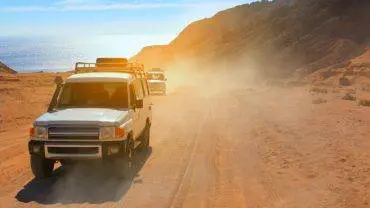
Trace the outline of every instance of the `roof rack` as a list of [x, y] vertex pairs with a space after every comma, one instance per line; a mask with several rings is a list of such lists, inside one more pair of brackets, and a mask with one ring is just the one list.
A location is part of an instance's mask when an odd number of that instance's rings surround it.
[[128, 59], [120, 58], [98, 58], [96, 62], [96, 63], [77, 62], [75, 66], [75, 73], [77, 74], [81, 73], [98, 72], [114, 72], [129, 73], [133, 74], [137, 77], [145, 78], [144, 64], [134, 63], [130, 63], [126, 60]]

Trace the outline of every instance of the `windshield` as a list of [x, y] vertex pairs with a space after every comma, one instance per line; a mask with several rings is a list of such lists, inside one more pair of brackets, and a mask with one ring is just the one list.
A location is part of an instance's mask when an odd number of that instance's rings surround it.
[[165, 80], [165, 78], [164, 74], [158, 73], [149, 73], [147, 78], [149, 79], [147, 80], [163, 80], [161, 81]]
[[64, 86], [57, 105], [58, 108], [128, 108], [128, 90], [127, 83], [123, 82], [115, 83], [102, 83], [68, 83]]

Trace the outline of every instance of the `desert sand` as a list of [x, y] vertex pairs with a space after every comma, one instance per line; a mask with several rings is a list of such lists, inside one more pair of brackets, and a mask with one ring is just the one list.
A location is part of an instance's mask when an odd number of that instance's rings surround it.
[[45, 111], [54, 89], [53, 82], [55, 74], [40, 74], [18, 74], [19, 81], [0, 81], [0, 142], [0, 207], [38, 207], [42, 206], [97, 207], [287, 207], [330, 207], [335, 208], [370, 207], [370, 115], [370, 108], [358, 105], [358, 101], [342, 100], [344, 92], [328, 90], [328, 94], [310, 93], [308, 87], [286, 87], [255, 86], [236, 81], [232, 84], [223, 84], [218, 78], [208, 77], [206, 85], [203, 80], [177, 80], [180, 75], [169, 74], [170, 92], [167, 97], [153, 97], [154, 110], [150, 152], [136, 155], [135, 175], [128, 178], [118, 178], [97, 164], [91, 165], [82, 164], [70, 169], [58, 168], [52, 178], [35, 181], [29, 167], [29, 158], [27, 150], [28, 129], [39, 114]]

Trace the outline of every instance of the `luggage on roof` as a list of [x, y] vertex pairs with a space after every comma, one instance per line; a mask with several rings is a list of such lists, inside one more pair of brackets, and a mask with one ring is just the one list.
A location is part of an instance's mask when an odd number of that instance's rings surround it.
[[96, 62], [96, 66], [108, 67], [111, 66], [113, 67], [118, 66], [124, 66], [128, 64], [129, 63], [127, 59], [125, 58], [97, 58]]
[[125, 58], [97, 58], [96, 62], [97, 64], [112, 63], [116, 63], [127, 64], [128, 62], [129, 61]]
[[96, 63], [77, 62], [75, 68], [75, 73], [101, 72], [114, 72], [131, 73], [137, 76], [144, 77], [145, 75], [144, 66], [143, 64], [135, 63], [129, 63], [129, 61], [125, 58], [97, 58]]

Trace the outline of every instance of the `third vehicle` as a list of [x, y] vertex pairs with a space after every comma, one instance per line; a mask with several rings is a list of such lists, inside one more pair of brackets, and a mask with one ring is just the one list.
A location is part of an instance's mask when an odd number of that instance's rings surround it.
[[157, 68], [156, 68], [149, 70], [147, 73], [147, 77], [149, 85], [150, 93], [153, 95], [166, 95], [167, 93], [167, 78], [166, 78], [164, 70]]

